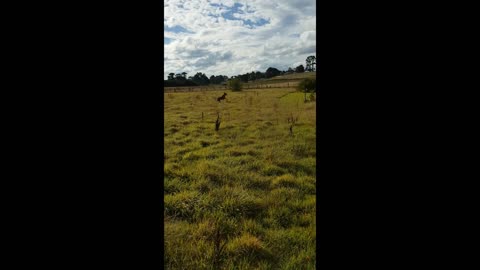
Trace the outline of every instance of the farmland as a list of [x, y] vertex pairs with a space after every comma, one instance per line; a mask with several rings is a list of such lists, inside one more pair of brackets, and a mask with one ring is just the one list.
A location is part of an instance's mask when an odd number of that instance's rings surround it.
[[[311, 72], [297, 74], [299, 73], [290, 74], [279, 76], [274, 77], [270, 79], [261, 79], [254, 81], [249, 82], [244, 84], [245, 90], [255, 90], [277, 88], [292, 88], [296, 87], [301, 79], [307, 78], [316, 79], [316, 72]], [[225, 85], [211, 85], [207, 86], [203, 86], [181, 87], [168, 87], [164, 88], [164, 92], [185, 92], [213, 90], [217, 90], [219, 91], [228, 89]]]
[[[234, 92], [218, 87], [178, 91], [164, 89], [164, 143], [165, 269], [314, 269], [315, 260], [316, 226], [315, 218], [316, 212], [316, 102], [312, 99], [304, 103], [304, 93], [296, 92], [294, 88], [300, 77], [275, 78], [245, 85], [243, 91]], [[224, 92], [228, 93], [225, 101], [218, 102], [216, 98], [221, 96]], [[220, 121], [219, 130], [215, 131], [215, 122]], [[314, 72], [302, 76], [314, 76]]]

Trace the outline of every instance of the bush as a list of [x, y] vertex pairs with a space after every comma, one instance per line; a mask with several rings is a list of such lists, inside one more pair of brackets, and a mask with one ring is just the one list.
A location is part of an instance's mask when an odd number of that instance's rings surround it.
[[307, 79], [303, 79], [299, 84], [298, 83], [297, 90], [302, 92], [305, 91], [306, 88], [307, 92], [316, 92], [316, 79], [305, 78]]
[[241, 91], [242, 89], [242, 84], [240, 80], [238, 79], [232, 79], [228, 81], [228, 88], [233, 91]]

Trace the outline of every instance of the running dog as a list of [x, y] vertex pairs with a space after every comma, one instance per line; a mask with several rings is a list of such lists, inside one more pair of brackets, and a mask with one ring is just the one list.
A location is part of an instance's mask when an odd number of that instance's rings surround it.
[[226, 99], [226, 95], [228, 94], [224, 93], [222, 96], [217, 98], [217, 101], [220, 102], [222, 101], [220, 100], [225, 100]]

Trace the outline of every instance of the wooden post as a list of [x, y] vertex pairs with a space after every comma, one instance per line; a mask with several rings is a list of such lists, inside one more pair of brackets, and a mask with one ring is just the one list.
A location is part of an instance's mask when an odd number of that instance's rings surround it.
[[219, 130], [220, 122], [221, 124], [220, 120], [220, 117], [218, 112], [217, 115], [217, 119], [215, 123], [215, 130], [218, 131]]

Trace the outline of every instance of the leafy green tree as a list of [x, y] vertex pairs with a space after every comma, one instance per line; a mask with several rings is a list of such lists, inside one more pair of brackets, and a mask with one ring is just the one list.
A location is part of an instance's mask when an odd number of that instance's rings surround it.
[[168, 80], [174, 80], [174, 77], [175, 73], [169, 73], [168, 78]]
[[249, 81], [249, 77], [248, 73], [244, 74], [239, 76], [239, 77], [241, 81], [246, 83], [247, 82]]
[[210, 84], [220, 84], [226, 81], [227, 80], [227, 76], [219, 75], [217, 76], [214, 75], [210, 76], [209, 80]]
[[269, 78], [280, 75], [281, 73], [278, 69], [271, 67], [270, 67], [266, 70], [265, 75], [266, 76], [264, 77]]
[[252, 71], [252, 72], [248, 74], [248, 79], [249, 81], [253, 81], [256, 80], [256, 73]]
[[211, 75], [209, 79], [211, 84], [217, 84], [217, 77], [215, 75]]
[[316, 61], [316, 60], [315, 56], [308, 56], [306, 60], [306, 66], [305, 70], [308, 71], [315, 71]]
[[210, 83], [210, 79], [204, 74], [200, 72], [198, 72], [193, 76], [192, 81], [195, 83], [199, 85], [208, 85]]
[[233, 91], [241, 91], [243, 87], [241, 82], [240, 79], [236, 78], [229, 80], [227, 84], [228, 84], [228, 88]]
[[305, 92], [303, 91], [310, 92], [315, 92], [316, 90], [316, 79], [305, 78], [298, 84], [297, 89], [298, 91]]
[[296, 73], [303, 73], [305, 70], [303, 65], [300, 65], [296, 67], [295, 70]]

